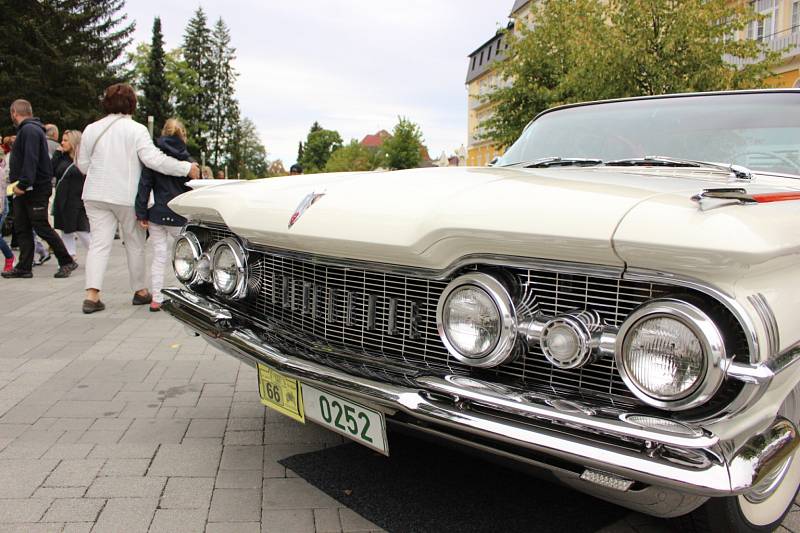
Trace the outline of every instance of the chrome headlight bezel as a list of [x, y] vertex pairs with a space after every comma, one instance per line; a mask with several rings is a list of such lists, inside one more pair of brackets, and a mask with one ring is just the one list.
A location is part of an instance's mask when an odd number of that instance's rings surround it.
[[[638, 308], [624, 321], [619, 330], [615, 350], [615, 359], [617, 368], [624, 382], [637, 398], [649, 405], [667, 410], [678, 411], [690, 409], [703, 404], [712, 398], [723, 382], [728, 361], [723, 336], [711, 318], [699, 308], [689, 303], [676, 299], [665, 298], [651, 301]], [[675, 320], [692, 331], [700, 343], [705, 361], [704, 373], [699, 377], [691, 389], [674, 397], [658, 396], [641, 388], [631, 376], [626, 357], [630, 342], [630, 334], [643, 321], [661, 317], [666, 317]]]
[[[172, 251], [172, 266], [177, 279], [186, 285], [190, 286], [197, 282], [197, 263], [202, 254], [202, 247], [196, 235], [189, 231], [180, 233], [173, 244]], [[184, 278], [179, 272], [175, 265], [176, 261], [176, 254], [179, 245], [183, 240], [189, 244], [192, 254], [191, 272], [189, 276]]]
[[[228, 237], [216, 243], [209, 252], [211, 260], [211, 276], [213, 285], [216, 292], [221, 296], [231, 299], [244, 299], [247, 295], [247, 255], [245, 250], [239, 241], [231, 237]], [[231, 291], [221, 289], [218, 283], [216, 273], [218, 269], [217, 264], [218, 252], [224, 247], [230, 249], [234, 257], [236, 281]]]
[[[505, 286], [498, 280], [492, 276], [484, 273], [476, 272], [460, 276], [449, 283], [439, 298], [436, 314], [437, 330], [445, 346], [450, 354], [459, 361], [472, 367], [485, 368], [495, 367], [509, 360], [514, 354], [518, 328], [516, 312], [511, 296]], [[499, 320], [499, 332], [497, 340], [489, 351], [477, 357], [465, 355], [450, 341], [444, 319], [444, 313], [450, 297], [457, 289], [470, 286], [479, 289], [486, 293], [497, 308]]]

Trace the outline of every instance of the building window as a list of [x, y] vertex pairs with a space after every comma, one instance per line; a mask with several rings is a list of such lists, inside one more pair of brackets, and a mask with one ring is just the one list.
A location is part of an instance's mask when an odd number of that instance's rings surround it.
[[792, 8], [791, 31], [793, 33], [798, 33], [800, 24], [800, 0], [794, 0], [792, 4]]
[[502, 37], [498, 39], [496, 47], [496, 55], [500, 52], [501, 48], [502, 41]]
[[487, 56], [487, 60], [489, 60], [491, 59], [492, 51], [492, 45], [489, 45]]
[[748, 38], [763, 41], [772, 38], [776, 32], [776, 27], [778, 19], [779, 0], [753, 0], [750, 3], [752, 9], [764, 17], [759, 20], [753, 21], [748, 28]]
[[483, 65], [484, 59], [484, 51], [481, 51], [480, 59], [479, 64], [479, 65]]
[[476, 66], [477, 58], [477, 56], [473, 56], [472, 61], [472, 70], [474, 70]]

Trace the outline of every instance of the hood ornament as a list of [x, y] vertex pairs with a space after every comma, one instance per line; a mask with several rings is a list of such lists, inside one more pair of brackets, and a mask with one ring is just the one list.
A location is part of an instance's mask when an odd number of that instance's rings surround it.
[[295, 210], [290, 219], [288, 224], [287, 229], [291, 229], [292, 227], [303, 214], [318, 200], [325, 195], [325, 192], [321, 193], [312, 192], [304, 197]]

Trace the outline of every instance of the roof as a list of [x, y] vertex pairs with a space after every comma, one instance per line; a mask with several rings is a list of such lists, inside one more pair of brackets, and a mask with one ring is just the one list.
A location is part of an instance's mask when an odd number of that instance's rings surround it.
[[360, 144], [364, 146], [369, 147], [378, 148], [382, 146], [385, 139], [392, 136], [385, 130], [381, 130], [375, 134], [367, 135], [363, 138]]
[[516, 13], [528, 4], [529, 4], [531, 0], [515, 0], [515, 2], [513, 6], [511, 11], [511, 15], [514, 15]]
[[[498, 30], [494, 36], [469, 55], [468, 71], [465, 83], [469, 83], [491, 69], [492, 65], [498, 61], [504, 59], [507, 42], [504, 38], [508, 29], [513, 28], [513, 21], [507, 28]], [[493, 45], [500, 40], [499, 49]]]

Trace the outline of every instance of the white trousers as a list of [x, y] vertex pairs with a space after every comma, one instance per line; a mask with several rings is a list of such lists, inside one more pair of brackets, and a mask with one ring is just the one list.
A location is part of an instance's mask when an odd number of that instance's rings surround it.
[[153, 249], [153, 256], [151, 266], [151, 288], [153, 297], [153, 301], [159, 304], [163, 302], [163, 297], [161, 291], [163, 287], [165, 266], [169, 257], [171, 257], [171, 252], [176, 238], [180, 231], [180, 227], [161, 225], [150, 223], [149, 226], [150, 239]]
[[90, 232], [80, 231], [69, 233], [64, 233], [63, 231], [59, 231], [66, 249], [69, 254], [76, 257], [77, 251], [77, 240], [80, 240], [82, 245], [88, 250], [91, 244], [91, 236]]
[[91, 229], [91, 244], [86, 261], [86, 289], [102, 290], [103, 281], [118, 224], [125, 247], [129, 274], [130, 289], [137, 291], [147, 288], [146, 283], [146, 273], [145, 250], [146, 232], [138, 225], [133, 206], [127, 206], [95, 201], [84, 201], [85, 206]]

